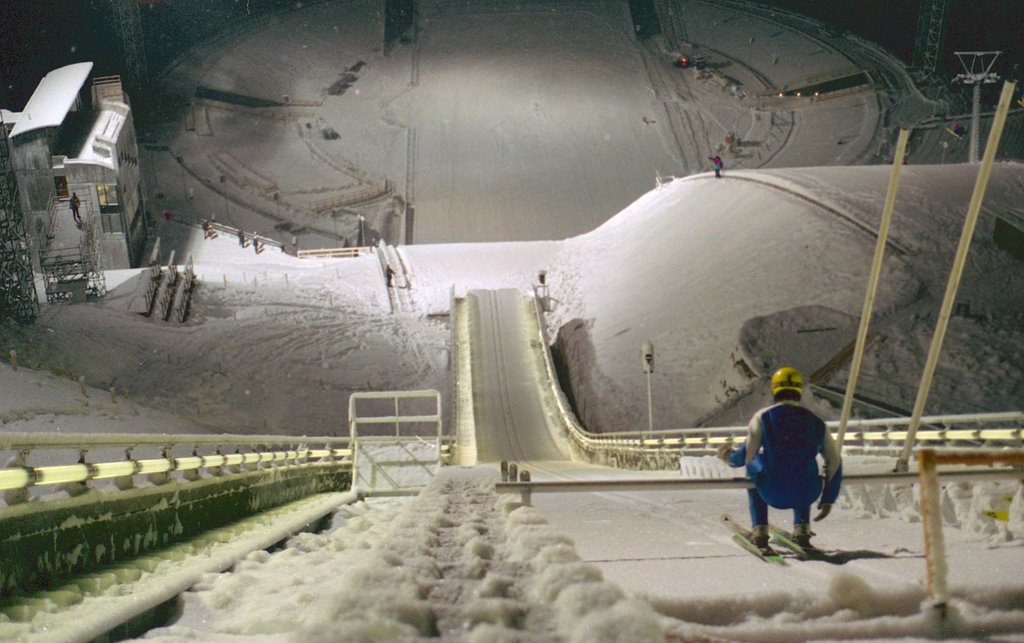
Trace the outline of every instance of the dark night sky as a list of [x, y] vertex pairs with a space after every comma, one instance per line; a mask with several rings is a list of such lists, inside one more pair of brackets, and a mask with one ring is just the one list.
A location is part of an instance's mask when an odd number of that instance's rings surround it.
[[[116, 45], [111, 32], [109, 0], [0, 0], [0, 105], [20, 111], [41, 77], [58, 66], [89, 60], [96, 62], [96, 74], [119, 74]], [[951, 0], [947, 33], [941, 65], [949, 77], [962, 70], [953, 50], [1004, 50], [995, 70], [1005, 79], [1012, 73], [1014, 64], [1024, 65], [1020, 42], [1024, 29], [1024, 0]], [[157, 70], [197, 39], [232, 21], [244, 18], [246, 9], [256, 13], [291, 4], [296, 0], [167, 0], [142, 10], [152, 71]], [[765, 0], [765, 3], [808, 14], [883, 44], [908, 63], [912, 58], [919, 0]], [[1024, 76], [1024, 70], [1016, 71], [1017, 78]], [[182, 28], [175, 34], [170, 26]]]
[[[951, 0], [947, 17], [947, 30], [940, 62], [943, 70], [952, 74], [959, 73], [962, 68], [953, 51], [989, 51], [998, 50], [1005, 52], [996, 63], [1001, 77], [1008, 77], [1014, 63], [1022, 65], [1022, 35], [1024, 31], [1024, 0]], [[849, 30], [885, 46], [908, 64], [912, 60], [920, 0], [764, 0], [764, 3], [800, 12]]]

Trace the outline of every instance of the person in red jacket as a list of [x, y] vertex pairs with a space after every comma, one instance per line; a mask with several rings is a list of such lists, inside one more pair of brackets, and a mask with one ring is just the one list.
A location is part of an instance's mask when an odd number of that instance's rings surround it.
[[723, 170], [724, 164], [720, 156], [717, 155], [713, 157], [708, 157], [708, 159], [712, 161], [716, 178], [721, 178], [721, 171]]
[[[768, 541], [768, 507], [793, 510], [794, 540], [803, 547], [810, 547], [810, 516], [812, 503], [820, 498], [815, 522], [826, 518], [838, 496], [842, 480], [841, 452], [822, 420], [799, 404], [804, 386], [803, 378], [795, 368], [783, 367], [774, 373], [771, 382], [774, 404], [756, 412], [749, 423], [746, 441], [737, 450], [726, 444], [719, 447], [717, 455], [732, 467], [744, 466], [755, 487], [747, 490], [754, 544], [765, 552], [771, 551]], [[824, 477], [819, 470], [817, 454], [822, 454], [825, 463]]]

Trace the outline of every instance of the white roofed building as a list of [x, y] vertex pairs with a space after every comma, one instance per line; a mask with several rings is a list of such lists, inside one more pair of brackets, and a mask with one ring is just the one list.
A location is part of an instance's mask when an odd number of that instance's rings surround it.
[[[131, 107], [117, 76], [96, 78], [89, 84], [93, 63], [84, 61], [53, 70], [42, 79], [21, 113], [4, 111], [4, 121], [10, 141], [25, 216], [36, 253], [42, 260], [33, 267], [46, 274], [46, 300], [76, 299], [85, 294], [102, 294], [103, 288], [93, 283], [101, 277], [101, 270], [135, 267], [143, 253], [148, 229], [138, 161], [138, 148]], [[54, 276], [51, 269], [58, 256], [67, 258], [74, 255], [79, 264], [73, 269], [62, 268], [60, 278]], [[71, 209], [71, 197], [78, 196], [80, 225], [76, 225]], [[91, 282], [87, 274], [98, 275]]]

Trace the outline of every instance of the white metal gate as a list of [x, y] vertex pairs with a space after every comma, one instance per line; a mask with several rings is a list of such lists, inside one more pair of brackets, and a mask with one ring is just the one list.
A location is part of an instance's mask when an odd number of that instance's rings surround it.
[[351, 446], [353, 451], [352, 488], [362, 495], [406, 495], [415, 494], [432, 479], [442, 464], [441, 436], [442, 432], [441, 403], [440, 393], [434, 389], [413, 391], [369, 392], [351, 394], [349, 405], [349, 422]]

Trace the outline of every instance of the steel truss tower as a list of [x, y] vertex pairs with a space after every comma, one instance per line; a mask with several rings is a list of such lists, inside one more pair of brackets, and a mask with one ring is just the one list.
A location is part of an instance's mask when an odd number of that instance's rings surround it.
[[110, 0], [119, 38], [126, 79], [129, 85], [138, 88], [147, 80], [147, 66], [144, 47], [140, 8], [137, 0]]
[[913, 58], [913, 67], [923, 72], [925, 76], [930, 76], [935, 72], [945, 31], [947, 10], [950, 0], [921, 0]]
[[30, 244], [28, 239], [20, 202], [17, 182], [12, 161], [6, 127], [0, 115], [0, 213], [0, 319], [12, 318], [20, 322], [31, 323], [38, 315], [38, 304], [31, 265]]

